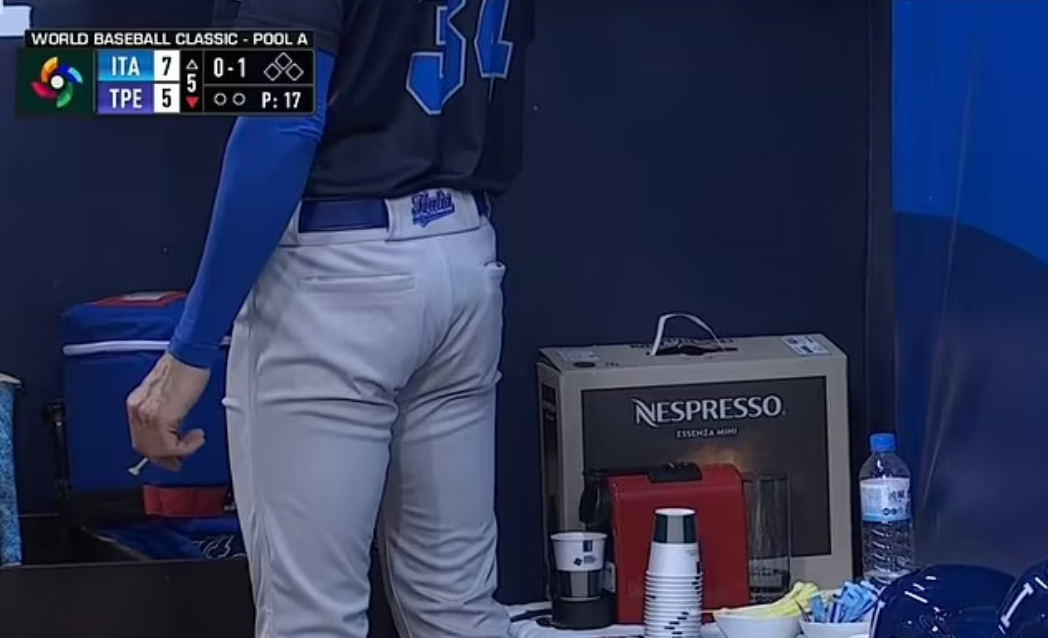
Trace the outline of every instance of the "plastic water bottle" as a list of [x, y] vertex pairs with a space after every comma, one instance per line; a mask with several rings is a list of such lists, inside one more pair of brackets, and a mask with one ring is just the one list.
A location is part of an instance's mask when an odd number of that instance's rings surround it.
[[871, 456], [864, 463], [859, 474], [861, 504], [863, 567], [865, 579], [883, 584], [890, 582], [914, 569], [914, 537], [910, 493], [911, 475], [905, 463], [896, 453], [896, 443], [894, 434], [880, 433], [870, 437]]

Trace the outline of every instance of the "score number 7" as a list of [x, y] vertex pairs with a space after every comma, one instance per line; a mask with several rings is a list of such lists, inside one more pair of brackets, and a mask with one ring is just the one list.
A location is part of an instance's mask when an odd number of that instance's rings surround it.
[[453, 24], [453, 20], [467, 5], [468, 0], [448, 0], [447, 4], [436, 8], [436, 43], [440, 50], [435, 52], [416, 52], [411, 57], [406, 88], [427, 115], [439, 115], [448, 101], [465, 85], [469, 43], [471, 39], [477, 60], [480, 77], [492, 81], [507, 78], [510, 69], [514, 45], [503, 38], [511, 0], [483, 0], [474, 33], [469, 37]]

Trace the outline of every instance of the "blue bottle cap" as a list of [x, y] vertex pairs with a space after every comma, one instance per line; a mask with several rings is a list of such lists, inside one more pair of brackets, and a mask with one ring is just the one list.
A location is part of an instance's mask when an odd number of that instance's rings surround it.
[[877, 433], [870, 436], [870, 448], [873, 453], [887, 453], [896, 451], [896, 442], [895, 435], [891, 433]]

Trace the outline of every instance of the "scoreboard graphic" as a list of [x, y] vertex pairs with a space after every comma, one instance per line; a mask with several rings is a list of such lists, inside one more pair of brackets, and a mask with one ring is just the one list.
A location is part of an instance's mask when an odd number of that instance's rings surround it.
[[24, 46], [19, 52], [16, 111], [21, 116], [51, 115], [148, 116], [165, 115], [270, 115], [311, 114], [315, 108], [315, 54], [313, 33], [300, 31], [211, 29], [188, 31], [27, 31]]

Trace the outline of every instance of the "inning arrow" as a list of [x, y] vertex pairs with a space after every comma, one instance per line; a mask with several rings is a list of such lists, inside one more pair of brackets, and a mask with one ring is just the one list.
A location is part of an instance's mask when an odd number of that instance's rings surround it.
[[197, 65], [195, 61], [194, 60], [190, 60], [186, 68], [187, 71], [197, 70]]
[[186, 101], [190, 109], [194, 109], [199, 101], [199, 97], [195, 96], [187, 96]]

